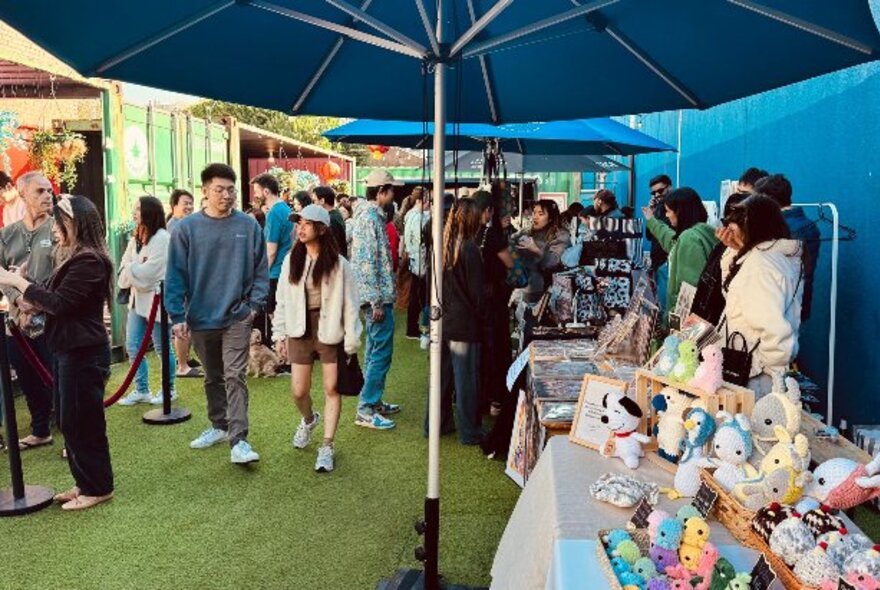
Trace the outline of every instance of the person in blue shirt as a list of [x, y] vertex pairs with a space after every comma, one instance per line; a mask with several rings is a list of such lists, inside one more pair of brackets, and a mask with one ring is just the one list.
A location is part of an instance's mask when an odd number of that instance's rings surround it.
[[276, 304], [275, 295], [283, 261], [292, 245], [293, 222], [289, 219], [291, 212], [290, 207], [279, 197], [280, 187], [276, 178], [270, 174], [264, 173], [254, 178], [251, 183], [252, 191], [252, 200], [255, 206], [263, 206], [267, 212], [263, 231], [266, 242], [266, 252], [269, 271], [269, 292], [265, 313], [256, 319], [255, 327], [260, 330], [265, 344], [272, 344], [271, 317], [274, 312]]

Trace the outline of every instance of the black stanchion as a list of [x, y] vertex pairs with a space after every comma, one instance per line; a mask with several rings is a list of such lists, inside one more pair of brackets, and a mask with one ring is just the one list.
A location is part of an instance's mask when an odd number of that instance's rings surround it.
[[54, 494], [52, 489], [41, 486], [29, 486], [24, 484], [14, 403], [12, 391], [7, 338], [5, 331], [7, 312], [0, 312], [0, 394], [2, 398], [6, 428], [6, 435], [12, 487], [11, 490], [0, 490], [0, 517], [21, 515], [37, 511], [47, 507], [52, 503]]
[[161, 356], [162, 374], [162, 394], [163, 400], [162, 409], [151, 410], [142, 417], [144, 423], [152, 425], [169, 425], [184, 422], [191, 418], [191, 412], [184, 408], [171, 408], [171, 399], [170, 376], [173, 369], [170, 365], [170, 348], [173, 344], [169, 334], [168, 315], [164, 305], [164, 283], [160, 283], [160, 322], [161, 338], [163, 343]]

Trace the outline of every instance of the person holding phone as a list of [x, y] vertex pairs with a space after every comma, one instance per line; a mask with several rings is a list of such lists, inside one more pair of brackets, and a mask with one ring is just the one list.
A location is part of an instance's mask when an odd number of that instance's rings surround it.
[[555, 270], [561, 267], [561, 256], [571, 241], [569, 232], [561, 226], [561, 214], [555, 201], [548, 199], [540, 199], [533, 207], [530, 228], [512, 235], [511, 242], [524, 261], [529, 273], [529, 281], [527, 286], [523, 288], [523, 300], [527, 303], [533, 304], [539, 301], [544, 291], [546, 282], [545, 276], [549, 276]]

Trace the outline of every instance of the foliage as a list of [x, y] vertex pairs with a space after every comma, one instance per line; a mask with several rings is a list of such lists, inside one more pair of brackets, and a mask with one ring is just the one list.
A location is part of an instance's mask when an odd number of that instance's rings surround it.
[[10, 111], [0, 111], [0, 152], [2, 155], [3, 167], [7, 173], [11, 173], [11, 161], [7, 151], [10, 147], [25, 148], [24, 142], [18, 130], [19, 122], [17, 114]]
[[267, 172], [276, 178], [281, 186], [283, 195], [288, 198], [298, 191], [309, 191], [321, 184], [320, 179], [318, 176], [310, 172], [302, 170], [286, 170], [280, 167], [276, 166], [269, 169]]
[[333, 150], [357, 158], [358, 165], [365, 165], [368, 161], [368, 152], [364, 146], [332, 143], [320, 134], [345, 122], [343, 118], [323, 116], [291, 116], [279, 111], [214, 100], [204, 100], [191, 106], [188, 111], [198, 117], [211, 119], [231, 116], [241, 122], [320, 147]]
[[51, 180], [60, 187], [66, 188], [69, 192], [75, 186], [77, 179], [76, 165], [83, 161], [87, 153], [87, 148], [84, 135], [63, 129], [57, 132], [45, 130], [41, 130], [34, 133], [31, 139], [30, 158], [33, 165], [38, 168]]

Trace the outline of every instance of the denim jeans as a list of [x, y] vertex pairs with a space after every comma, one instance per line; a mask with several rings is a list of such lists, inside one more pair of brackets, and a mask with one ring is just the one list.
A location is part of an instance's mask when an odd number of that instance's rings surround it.
[[[51, 387], [43, 383], [38, 374], [24, 355], [14, 338], [7, 337], [7, 347], [11, 366], [15, 369], [21, 389], [26, 399], [27, 406], [31, 417], [31, 434], [36, 437], [43, 438], [50, 436], [50, 419], [53, 406], [53, 392]], [[45, 368], [51, 372], [51, 357], [45, 335], [32, 339], [27, 339], [30, 346]]]
[[[453, 341], [444, 338], [442, 349], [441, 382], [441, 433], [445, 434], [454, 431], [456, 421], [458, 422], [459, 439], [462, 444], [479, 444], [483, 438], [478, 377], [481, 344], [475, 342]], [[452, 417], [454, 398], [456, 420]], [[425, 431], [427, 436], [428, 421], [426, 412]]]
[[57, 351], [53, 361], [53, 374], [55, 386], [58, 393], [60, 426], [65, 442], [69, 467], [77, 486], [83, 495], [96, 496], [105, 495], [113, 491], [114, 485], [103, 403], [106, 382], [110, 374], [110, 351], [109, 343], [66, 351]]
[[365, 382], [360, 394], [358, 411], [372, 411], [373, 407], [381, 401], [384, 393], [386, 377], [391, 365], [393, 350], [394, 320], [392, 304], [384, 304], [385, 315], [382, 322], [374, 322], [372, 318], [372, 310], [368, 307], [365, 312], [366, 320], [366, 345], [364, 355], [364, 365], [363, 370]]
[[[127, 337], [126, 346], [130, 361], [135, 359], [146, 331], [148, 323], [146, 318], [137, 314], [133, 309], [129, 311], [127, 323]], [[145, 356], [135, 374], [136, 392], [141, 393], [150, 393], [148, 361]], [[154, 347], [161, 360], [163, 345], [161, 335], [161, 324], [157, 321], [154, 325], [151, 336]], [[176, 359], [173, 345], [169, 349], [170, 385], [171, 390], [175, 390]]]

